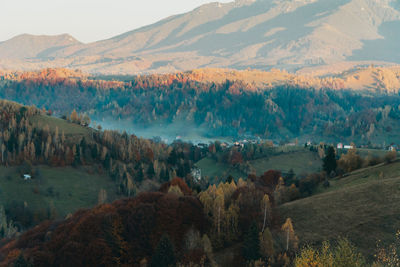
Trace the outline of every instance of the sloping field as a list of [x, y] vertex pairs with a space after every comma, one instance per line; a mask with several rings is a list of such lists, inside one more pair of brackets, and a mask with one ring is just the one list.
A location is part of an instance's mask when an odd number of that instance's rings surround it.
[[279, 170], [284, 173], [288, 173], [292, 169], [296, 175], [304, 174], [309, 173], [318, 172], [322, 170], [322, 161], [319, 157], [317, 153], [305, 149], [297, 151], [291, 152], [278, 154], [273, 156], [259, 159], [249, 162], [255, 169], [258, 175], [260, 175], [266, 171], [273, 169], [275, 170]]
[[384, 244], [393, 242], [396, 230], [400, 229], [400, 162], [368, 168], [356, 172], [345, 178], [332, 180], [330, 188], [311, 197], [284, 204], [279, 208], [283, 218], [290, 217], [294, 220], [295, 229], [302, 243], [318, 244], [325, 240], [332, 240], [340, 237], [347, 237], [368, 257], [374, 255], [377, 241], [381, 239]]
[[94, 207], [98, 202], [98, 197], [100, 189], [105, 189], [107, 194], [107, 199], [110, 201], [117, 199], [117, 189], [114, 183], [110, 177], [104, 174], [99, 174], [83, 168], [61, 167], [36, 166], [35, 169], [38, 174], [32, 180], [24, 180], [19, 173], [19, 167], [0, 167], [0, 204], [7, 206], [13, 203], [22, 203], [34, 213], [48, 212], [49, 207], [55, 207], [57, 218], [61, 218], [68, 214], [76, 211], [77, 209]]

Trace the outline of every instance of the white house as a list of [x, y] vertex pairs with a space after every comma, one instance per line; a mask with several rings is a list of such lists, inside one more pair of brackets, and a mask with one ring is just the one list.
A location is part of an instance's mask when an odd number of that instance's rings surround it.
[[25, 174], [23, 176], [25, 181], [26, 180], [30, 180], [31, 179], [31, 175], [27, 174]]
[[201, 173], [201, 169], [196, 167], [194, 167], [193, 169], [192, 167], [191, 174], [192, 176], [195, 180], [200, 181], [202, 178]]
[[241, 142], [234, 142], [234, 146], [243, 148], [244, 146], [245, 145]]
[[351, 145], [344, 145], [344, 149], [352, 149], [355, 148]]

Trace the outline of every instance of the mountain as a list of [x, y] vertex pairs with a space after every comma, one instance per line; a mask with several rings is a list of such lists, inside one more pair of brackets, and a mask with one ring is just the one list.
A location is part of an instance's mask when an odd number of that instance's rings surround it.
[[[239, 0], [229, 3], [212, 3], [201, 6], [187, 13], [169, 17], [156, 23], [109, 39], [87, 44], [81, 44], [76, 41], [66, 44], [48, 42], [45, 48], [38, 42], [27, 51], [16, 52], [16, 47], [23, 47], [27, 45], [26, 38], [18, 37], [0, 44], [0, 66], [29, 66], [67, 67], [80, 68], [86, 71], [109, 73], [166, 72], [208, 67], [221, 67], [241, 69], [252, 68], [266, 69], [273, 66], [294, 70], [304, 67], [328, 65], [348, 61], [353, 65], [379, 62], [400, 63], [400, 55], [397, 51], [400, 33], [400, 4], [394, 0], [274, 0]], [[6, 58], [22, 59], [19, 64]]]
[[9, 40], [4, 42], [0, 42], [0, 58], [9, 59], [20, 59], [39, 58], [43, 58], [47, 57], [52, 54], [59, 49], [63, 49], [72, 45], [77, 45], [81, 43], [68, 34], [64, 34], [55, 36], [44, 36], [46, 35], [39, 36], [24, 34], [15, 37]]

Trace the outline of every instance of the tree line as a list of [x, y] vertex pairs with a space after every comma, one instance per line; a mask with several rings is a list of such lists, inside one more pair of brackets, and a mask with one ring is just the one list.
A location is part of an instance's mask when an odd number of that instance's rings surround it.
[[378, 135], [387, 135], [396, 130], [400, 114], [400, 97], [397, 92], [383, 93], [365, 93], [329, 87], [316, 88], [293, 84], [274, 86], [266, 88], [252, 86], [242, 81], [227, 81], [219, 83], [199, 81], [184, 73], [167, 75], [153, 75], [132, 77], [125, 81], [106, 81], [77, 77], [71, 78], [63, 76], [59, 79], [56, 74], [51, 75], [21, 76], [16, 79], [7, 79], [0, 84], [0, 97], [26, 104], [45, 108], [60, 116], [70, 114], [74, 109], [79, 113], [85, 113], [94, 119], [122, 119], [135, 124], [150, 125], [157, 123], [169, 124], [178, 121], [190, 122], [209, 129], [209, 135], [220, 136], [240, 136], [248, 133], [272, 139], [289, 139], [306, 135], [311, 135], [320, 140], [357, 140], [361, 143], [376, 142]]

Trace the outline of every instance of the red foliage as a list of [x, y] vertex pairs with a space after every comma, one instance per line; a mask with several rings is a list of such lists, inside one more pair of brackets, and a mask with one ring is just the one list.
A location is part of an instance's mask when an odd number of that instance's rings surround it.
[[268, 187], [274, 189], [278, 183], [281, 176], [281, 172], [274, 170], [269, 170], [259, 177], [259, 179], [257, 180], [260, 184], [260, 185]]
[[230, 163], [233, 165], [234, 165], [238, 164], [243, 163], [243, 158], [241, 153], [235, 150], [232, 153], [232, 155], [230, 159]]
[[173, 186], [179, 186], [180, 189], [184, 195], [191, 195], [192, 193], [191, 189], [188, 186], [184, 180], [178, 177], [176, 177], [170, 181], [165, 183], [161, 186], [159, 191], [165, 193], [167, 193], [170, 187]]
[[60, 222], [45, 222], [22, 235], [17, 241], [0, 250], [3, 259], [7, 259], [8, 254], [17, 249], [21, 249], [25, 257], [33, 262], [35, 266], [114, 266], [119, 264], [123, 266], [133, 266], [138, 265], [140, 260], [144, 258], [150, 259], [153, 252], [163, 234], [168, 234], [174, 244], [178, 258], [181, 258], [184, 254], [182, 246], [185, 233], [192, 227], [204, 233], [208, 226], [203, 214], [201, 202], [196, 198], [191, 196], [178, 197], [172, 194], [154, 193], [142, 193], [135, 198], [119, 200], [111, 204], [99, 206], [91, 210], [80, 210], [67, 220]]
[[[183, 257], [181, 261], [185, 266], [190, 266], [190, 263], [199, 263], [203, 260], [206, 260], [207, 258], [206, 254], [205, 253], [202, 249], [195, 249], [187, 252]], [[210, 263], [206, 262], [208, 263], [206, 266]]]
[[[255, 220], [259, 225], [261, 227], [263, 223], [263, 219], [264, 215], [261, 206], [261, 201], [266, 193], [269, 197], [270, 202], [273, 208], [275, 204], [273, 195], [274, 189], [278, 182], [282, 174], [278, 171], [271, 170], [258, 177], [253, 174], [249, 175], [248, 180], [253, 182], [255, 186], [247, 186], [239, 187], [232, 195], [232, 199], [237, 201], [240, 209], [239, 218], [239, 226], [243, 232], [247, 231], [249, 225]], [[277, 222], [276, 220], [278, 217], [274, 210], [270, 218], [271, 220], [271, 227], [275, 227]]]

